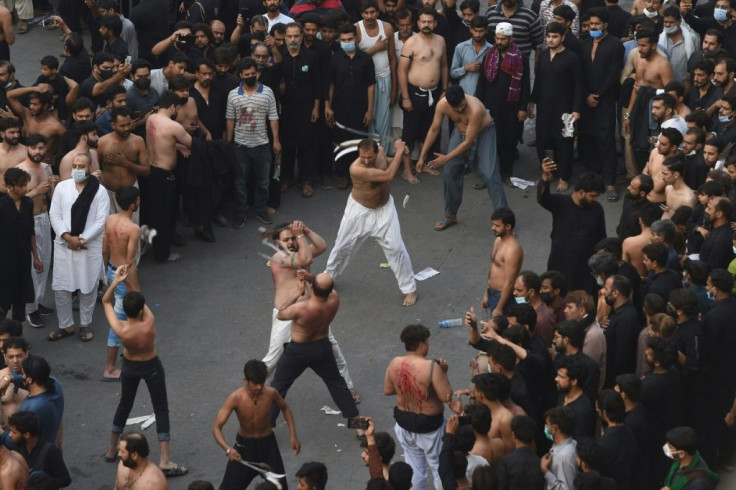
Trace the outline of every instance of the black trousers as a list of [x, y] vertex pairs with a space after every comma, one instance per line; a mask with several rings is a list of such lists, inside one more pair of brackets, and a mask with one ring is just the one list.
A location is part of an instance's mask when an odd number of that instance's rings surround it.
[[[243, 461], [258, 463], [267, 463], [273, 473], [285, 474], [284, 466], [275, 437], [273, 433], [263, 438], [246, 438], [237, 434], [234, 449], [238, 451]], [[228, 461], [225, 474], [219, 488], [221, 490], [245, 490], [252, 481], [259, 474], [254, 470], [249, 468], [238, 462]], [[283, 478], [279, 480], [284, 490], [288, 490], [287, 479]]]
[[170, 432], [169, 413], [164, 369], [158, 357], [145, 361], [131, 361], [123, 357], [120, 379], [121, 383], [121, 397], [113, 421], [113, 432], [120, 434], [125, 429], [127, 419], [132, 409], [140, 381], [145, 380], [154, 410], [159, 441], [168, 441]]
[[[284, 351], [277, 365], [271, 385], [276, 390], [285, 398], [289, 389], [294, 382], [307, 368], [311, 368], [323, 381], [327, 387], [332, 398], [342, 412], [343, 416], [347, 418], [358, 416], [359, 412], [345, 381], [339, 372], [332, 349], [332, 345], [328, 337], [316, 341], [304, 343], [288, 342], [284, 347]], [[275, 407], [272, 411], [272, 425], [274, 425], [279, 413], [279, 409]]]
[[99, 23], [97, 19], [93, 14], [92, 10], [85, 4], [84, 0], [68, 0], [60, 2], [59, 7], [60, 15], [71, 31], [82, 34], [82, 29], [80, 20], [83, 18], [90, 32], [91, 42], [91, 48], [93, 52], [97, 53], [102, 51], [104, 42], [99, 31]]
[[147, 185], [150, 226], [158, 231], [153, 241], [154, 259], [160, 262], [166, 261], [170, 254], [170, 249], [175, 226], [178, 203], [177, 181], [173, 172], [156, 167], [152, 165]]
[[616, 127], [616, 99], [600, 99], [599, 104], [596, 108], [585, 107], [583, 112], [580, 127], [585, 127], [588, 131], [583, 131], [579, 139], [580, 154], [589, 171], [602, 174], [606, 185], [615, 185], [617, 166], [617, 158], [615, 137]]

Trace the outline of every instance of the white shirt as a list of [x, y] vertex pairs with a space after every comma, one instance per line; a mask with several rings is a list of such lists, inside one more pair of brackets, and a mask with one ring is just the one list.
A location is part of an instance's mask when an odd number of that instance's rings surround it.
[[264, 15], [268, 22], [267, 29], [267, 33], [270, 33], [272, 27], [279, 23], [286, 25], [290, 23], [294, 22], [294, 19], [279, 12], [279, 15], [272, 20], [268, 15]]
[[685, 120], [680, 115], [675, 115], [674, 117], [666, 121], [661, 124], [661, 129], [670, 128], [674, 128], [678, 130], [683, 136], [687, 131], [687, 124]]

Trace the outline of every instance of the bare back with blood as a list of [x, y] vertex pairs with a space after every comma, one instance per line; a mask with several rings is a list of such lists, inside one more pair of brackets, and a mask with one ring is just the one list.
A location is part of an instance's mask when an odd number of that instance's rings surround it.
[[[182, 125], [163, 114], [156, 113], [149, 116], [146, 123], [147, 136], [146, 140], [148, 147], [149, 160], [150, 164], [165, 170], [173, 171], [177, 163], [177, 144], [182, 145], [187, 148], [191, 148], [191, 137], [184, 129]], [[173, 113], [175, 118], [176, 112]]]
[[387, 376], [395, 389], [397, 405], [400, 410], [428, 415], [438, 415], [443, 413], [444, 405], [435, 391], [434, 384], [430, 382], [430, 377], [440, 373], [444, 376], [439, 366], [432, 370], [431, 366], [435, 361], [414, 355], [408, 355], [395, 358], [389, 366]]

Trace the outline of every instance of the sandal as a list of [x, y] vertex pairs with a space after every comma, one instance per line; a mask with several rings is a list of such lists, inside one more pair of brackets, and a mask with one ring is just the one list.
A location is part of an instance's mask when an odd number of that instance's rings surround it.
[[94, 336], [94, 335], [90, 327], [80, 327], [79, 332], [79, 337], [82, 342], [88, 342], [92, 340]]
[[457, 224], [457, 221], [453, 221], [446, 219], [442, 219], [442, 220], [435, 224], [434, 229], [436, 231], [443, 231]]
[[50, 333], [47, 337], [47, 341], [57, 341], [67, 337], [73, 336], [75, 332], [73, 328], [71, 331], [65, 329], [57, 329]]
[[176, 464], [173, 468], [161, 469], [166, 478], [182, 476], [188, 474], [188, 468]]
[[302, 187], [302, 197], [306, 198], [311, 197], [314, 193], [314, 191], [311, 185], [304, 183]]
[[618, 201], [620, 197], [617, 191], [615, 190], [608, 190], [607, 193], [607, 200], [610, 202], [616, 202]]
[[20, 20], [17, 24], [17, 33], [20, 34], [24, 34], [28, 32], [29, 28], [27, 21]]

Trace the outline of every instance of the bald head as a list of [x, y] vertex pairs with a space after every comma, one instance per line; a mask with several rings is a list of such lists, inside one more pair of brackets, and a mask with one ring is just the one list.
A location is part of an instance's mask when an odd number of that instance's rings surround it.
[[319, 273], [314, 277], [313, 286], [313, 291], [316, 296], [324, 299], [328, 297], [332, 291], [334, 286], [334, 282], [328, 274], [324, 273]]

